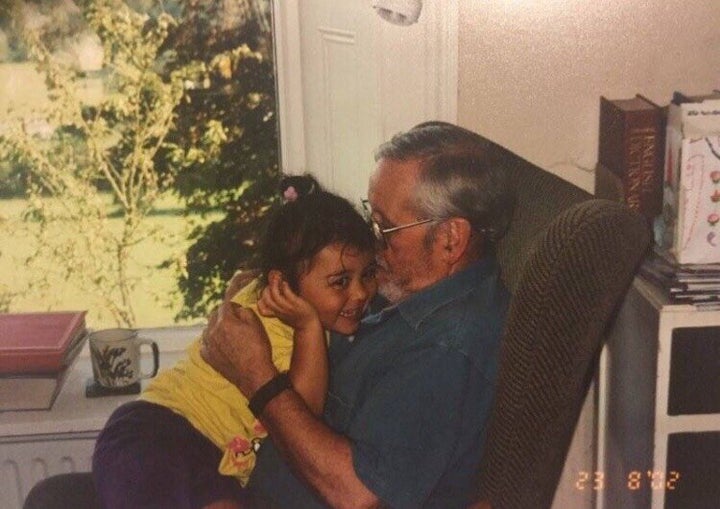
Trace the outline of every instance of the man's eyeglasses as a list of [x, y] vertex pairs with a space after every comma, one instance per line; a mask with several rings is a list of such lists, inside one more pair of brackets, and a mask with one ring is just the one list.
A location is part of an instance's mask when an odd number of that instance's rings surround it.
[[387, 247], [385, 235], [404, 229], [424, 224], [435, 221], [435, 219], [424, 219], [401, 225], [388, 228], [382, 228], [372, 217], [372, 212], [369, 203], [370, 202], [366, 199], [361, 200], [366, 220], [371, 227], [374, 235], [380, 246], [383, 249]]

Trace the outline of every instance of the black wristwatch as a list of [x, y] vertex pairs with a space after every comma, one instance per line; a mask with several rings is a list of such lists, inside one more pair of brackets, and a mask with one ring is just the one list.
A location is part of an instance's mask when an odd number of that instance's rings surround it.
[[278, 374], [258, 389], [249, 401], [249, 408], [255, 417], [259, 418], [265, 407], [271, 400], [282, 392], [288, 389], [293, 389], [287, 372], [283, 372]]

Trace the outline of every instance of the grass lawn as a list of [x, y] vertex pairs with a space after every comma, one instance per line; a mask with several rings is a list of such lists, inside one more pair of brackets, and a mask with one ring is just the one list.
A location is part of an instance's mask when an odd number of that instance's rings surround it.
[[[66, 281], [58, 277], [52, 279], [51, 287], [45, 290], [29, 288], [29, 283], [33, 275], [24, 260], [35, 251], [34, 239], [28, 234], [22, 224], [21, 214], [24, 207], [24, 199], [0, 200], [0, 306], [2, 302], [2, 293], [20, 294], [12, 298], [7, 311], [16, 312], [46, 310], [88, 309], [87, 324], [94, 329], [117, 326], [116, 322], [107, 310], [99, 308], [92, 298], [74, 285], [72, 280]], [[147, 240], [135, 247], [132, 255], [134, 276], [142, 276], [132, 296], [138, 327], [156, 327], [176, 324], [174, 317], [181, 307], [181, 297], [177, 292], [176, 275], [173, 269], [161, 269], [156, 266], [174, 253], [184, 253], [187, 246], [186, 234], [190, 227], [189, 221], [180, 214], [178, 202], [169, 196], [163, 200], [156, 214], [148, 218], [151, 223], [162, 228], [164, 239], [160, 240]], [[41, 259], [41, 267], [52, 268], [58, 261]], [[110, 229], [119, 228], [121, 218], [111, 218]], [[69, 234], [59, 226], [51, 234], [60, 236]], [[192, 322], [180, 322], [185, 325], [203, 321], [199, 319]], [[176, 239], [170, 242], [171, 246], [166, 245], [169, 239]]]

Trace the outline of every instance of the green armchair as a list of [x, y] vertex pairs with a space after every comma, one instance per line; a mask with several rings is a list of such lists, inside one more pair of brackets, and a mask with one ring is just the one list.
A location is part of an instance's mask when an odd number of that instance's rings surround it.
[[650, 229], [644, 219], [618, 202], [599, 199], [517, 157], [503, 148], [488, 141], [488, 148], [498, 164], [506, 166], [516, 186], [517, 203], [510, 229], [499, 245], [499, 262], [512, 297], [502, 344], [497, 396], [489, 426], [479, 485], [478, 507], [497, 509], [543, 509], [551, 506], [581, 409], [595, 371], [604, 336], [650, 244]]

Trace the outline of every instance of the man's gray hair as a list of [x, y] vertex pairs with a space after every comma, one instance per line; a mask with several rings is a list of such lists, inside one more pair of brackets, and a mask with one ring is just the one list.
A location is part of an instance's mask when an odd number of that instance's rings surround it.
[[417, 185], [413, 191], [414, 203], [419, 217], [441, 220], [460, 216], [469, 222], [474, 232], [480, 233], [485, 240], [493, 242], [503, 236], [508, 226], [514, 206], [514, 195], [506, 170], [489, 156], [490, 142], [473, 132], [453, 124], [437, 121], [420, 123], [407, 131], [396, 135], [378, 148], [375, 154], [375, 161], [386, 159], [400, 161], [419, 160], [421, 169]]

